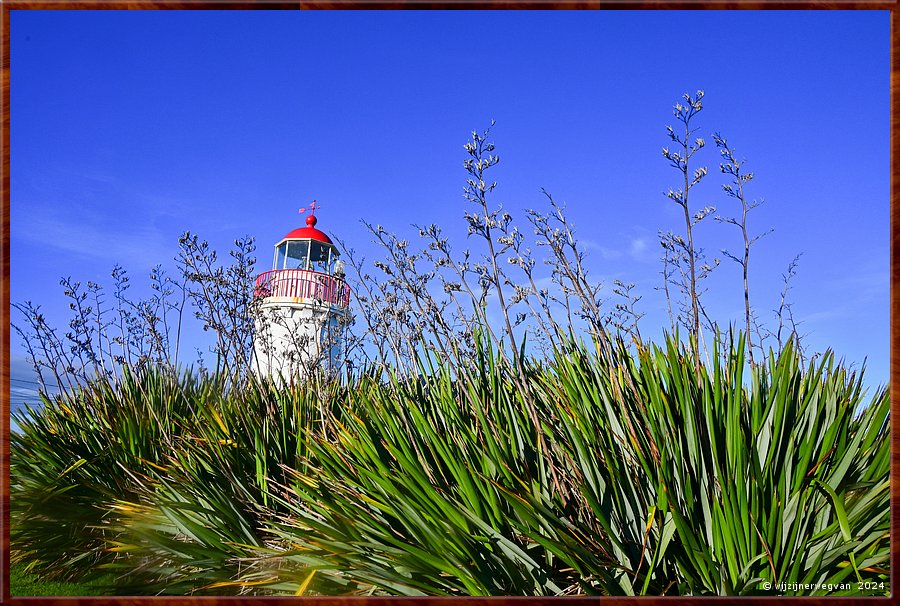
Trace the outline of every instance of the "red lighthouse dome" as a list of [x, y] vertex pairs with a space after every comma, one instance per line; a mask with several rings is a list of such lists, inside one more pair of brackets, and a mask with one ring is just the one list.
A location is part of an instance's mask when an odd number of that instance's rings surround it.
[[[317, 218], [311, 214], [306, 217], [306, 226], [292, 230], [275, 246], [272, 269], [259, 275], [256, 281], [256, 294], [265, 298], [291, 299], [295, 304], [308, 299], [327, 303], [345, 310], [349, 304], [350, 288], [344, 281], [343, 263], [339, 259], [340, 253], [329, 237], [316, 227]], [[318, 207], [314, 202], [310, 206], [311, 213]]]
[[317, 223], [317, 219], [313, 214], [306, 217], [306, 227], [298, 228], [287, 234], [282, 240], [307, 239], [314, 240], [331, 245], [332, 241], [325, 233], [315, 227]]

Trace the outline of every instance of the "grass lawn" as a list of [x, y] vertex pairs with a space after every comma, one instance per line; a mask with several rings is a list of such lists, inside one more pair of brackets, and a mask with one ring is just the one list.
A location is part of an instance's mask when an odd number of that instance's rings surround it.
[[23, 565], [11, 565], [10, 570], [10, 596], [91, 596], [112, 595], [100, 585], [108, 584], [111, 578], [103, 577], [91, 583], [86, 583], [51, 581], [45, 581], [32, 574], [25, 572]]

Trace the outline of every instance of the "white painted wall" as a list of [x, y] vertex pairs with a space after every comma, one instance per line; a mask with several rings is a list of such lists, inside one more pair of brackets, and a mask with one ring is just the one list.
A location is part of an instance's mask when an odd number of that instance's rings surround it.
[[277, 378], [287, 382], [296, 377], [304, 377], [320, 368], [327, 373], [336, 371], [342, 360], [342, 340], [347, 310], [337, 306], [308, 299], [281, 297], [270, 297], [264, 300], [255, 323], [254, 354], [252, 369], [256, 375]]

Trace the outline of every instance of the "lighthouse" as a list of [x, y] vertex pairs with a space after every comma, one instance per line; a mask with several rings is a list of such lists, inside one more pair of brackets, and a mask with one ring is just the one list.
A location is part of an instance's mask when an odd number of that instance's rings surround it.
[[325, 233], [316, 227], [318, 221], [314, 211], [319, 208], [314, 201], [310, 205], [305, 227], [295, 229], [282, 238], [275, 246], [272, 269], [261, 274], [256, 279], [254, 304], [256, 308], [252, 368], [256, 375], [289, 382], [294, 378], [307, 377], [319, 371], [333, 375], [342, 362], [342, 339], [349, 315], [350, 288], [343, 279], [343, 266], [336, 247]]

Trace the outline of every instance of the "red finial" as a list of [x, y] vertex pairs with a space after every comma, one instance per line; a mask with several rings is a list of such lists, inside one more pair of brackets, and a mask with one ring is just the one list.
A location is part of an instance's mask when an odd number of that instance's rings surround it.
[[[310, 216], [306, 217], [306, 224], [310, 227], [314, 227], [317, 222], [315, 215], [314, 217], [315, 210], [319, 209], [322, 207], [316, 204], [315, 198], [309, 205]], [[301, 214], [306, 212], [307, 208], [302, 208], [297, 211]]]

